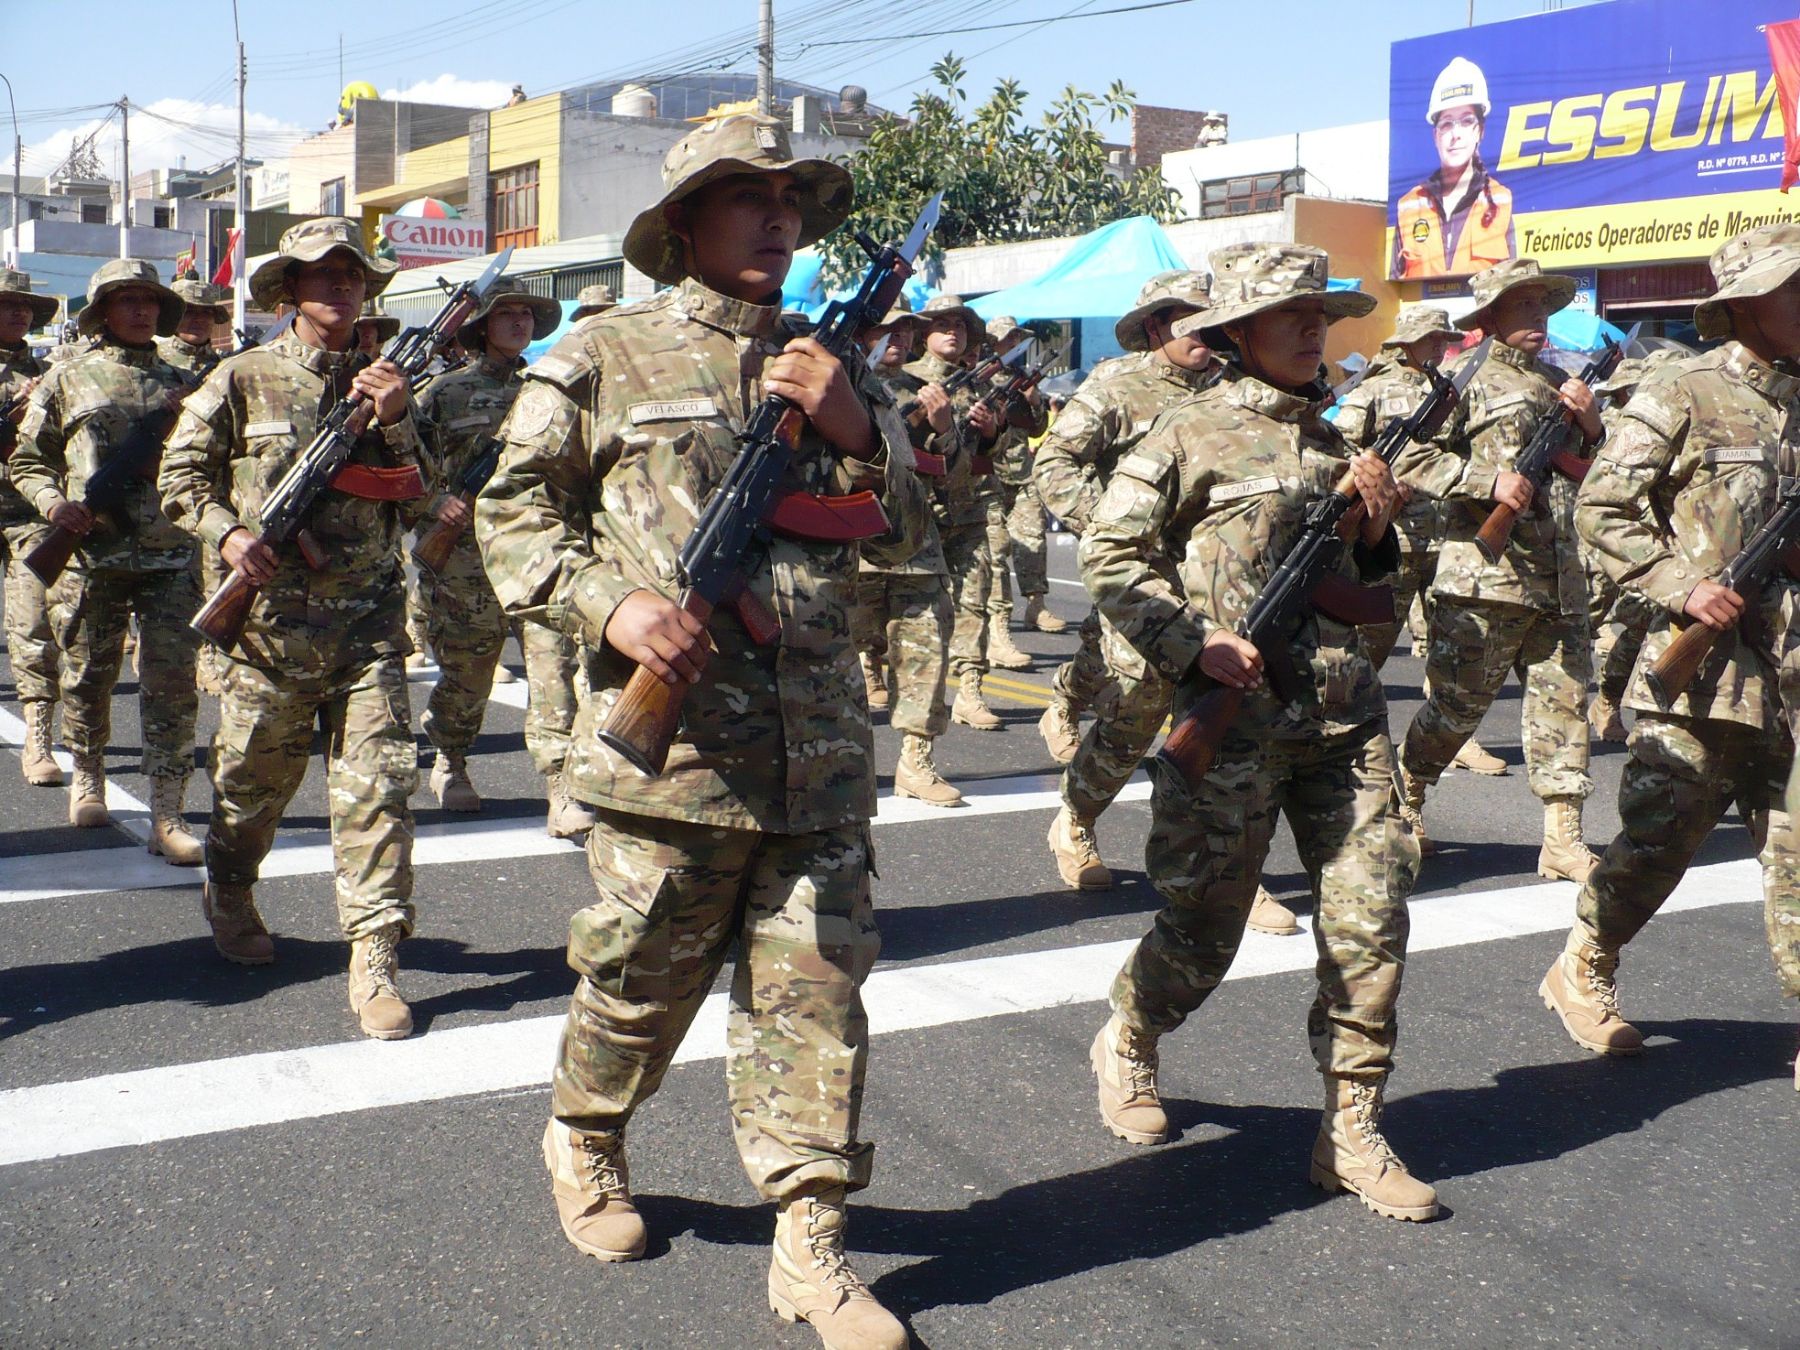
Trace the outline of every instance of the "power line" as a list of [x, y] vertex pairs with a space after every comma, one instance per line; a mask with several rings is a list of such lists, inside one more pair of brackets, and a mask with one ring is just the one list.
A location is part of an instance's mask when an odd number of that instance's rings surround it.
[[1144, 11], [1194, 3], [1196, 0], [1150, 0], [1146, 3], [1092, 12], [1073, 12], [1038, 20], [1022, 20], [895, 35], [883, 35], [810, 42], [801, 51], [817, 48], [900, 41], [910, 38], [928, 38], [1018, 28], [1042, 28], [1060, 22]]

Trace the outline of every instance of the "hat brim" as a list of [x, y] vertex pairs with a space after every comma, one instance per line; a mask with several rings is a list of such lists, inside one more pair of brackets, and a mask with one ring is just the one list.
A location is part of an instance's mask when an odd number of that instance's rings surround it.
[[478, 325], [485, 323], [495, 305], [511, 302], [525, 303], [529, 306], [533, 319], [532, 341], [538, 341], [549, 336], [561, 324], [563, 316], [560, 304], [551, 298], [513, 292], [503, 292], [486, 300], [474, 316], [463, 325], [459, 333], [468, 333]]
[[32, 328], [42, 328], [53, 320], [60, 307], [60, 301], [54, 296], [19, 290], [0, 291], [0, 302], [10, 298], [24, 302], [30, 307]]
[[137, 278], [131, 278], [104, 283], [96, 289], [77, 317], [77, 330], [84, 336], [96, 336], [103, 330], [106, 303], [117, 291], [130, 287], [141, 287], [155, 292], [159, 302], [158, 320], [155, 331], [158, 336], [170, 336], [176, 332], [187, 306], [180, 295], [163, 284]]
[[1800, 250], [1796, 250], [1743, 273], [1695, 307], [1694, 322], [1700, 336], [1706, 339], [1726, 339], [1732, 335], [1731, 318], [1725, 302], [1734, 299], [1747, 299], [1767, 294], [1779, 288], [1800, 270]]
[[1121, 348], [1130, 352], [1143, 352], [1150, 349], [1144, 328], [1145, 321], [1161, 310], [1176, 308], [1193, 310], [1196, 315], [1206, 312], [1206, 308], [1172, 296], [1165, 296], [1135, 307], [1124, 314], [1115, 323], [1115, 339]]
[[1296, 302], [1316, 298], [1323, 301], [1328, 324], [1344, 319], [1365, 317], [1375, 309], [1378, 303], [1375, 297], [1356, 290], [1332, 290], [1328, 291], [1304, 291], [1285, 295], [1257, 297], [1233, 303], [1213, 305], [1177, 325], [1175, 330], [1178, 335], [1199, 331], [1210, 346], [1215, 344], [1215, 336], [1225, 327]]
[[1379, 346], [1383, 348], [1407, 346], [1432, 337], [1442, 337], [1453, 342], [1463, 337], [1463, 333], [1453, 326], [1447, 325], [1440, 327], [1436, 326], [1410, 332], [1397, 332], [1382, 341]]
[[795, 248], [803, 248], [819, 241], [849, 217], [855, 196], [850, 171], [831, 161], [807, 158], [771, 163], [729, 158], [713, 161], [669, 189], [659, 200], [638, 214], [627, 231], [621, 254], [639, 271], [662, 284], [673, 285], [687, 276], [681, 245], [666, 219], [665, 208], [719, 179], [741, 174], [763, 175], [778, 172], [792, 173], [803, 188], [801, 231]]
[[1462, 332], [1485, 328], [1485, 321], [1491, 308], [1509, 293], [1536, 286], [1549, 292], [1549, 313], [1558, 312], [1572, 302], [1577, 288], [1574, 279], [1555, 275], [1542, 274], [1520, 278], [1503, 287], [1483, 305], [1457, 318], [1454, 322]]
[[985, 322], [976, 311], [964, 304], [930, 311], [918, 311], [915, 316], [925, 328], [942, 319], [959, 317], [964, 327], [967, 347], [973, 351], [988, 341]]
[[339, 241], [310, 241], [292, 253], [277, 253], [254, 269], [249, 278], [250, 293], [258, 308], [271, 312], [279, 303], [294, 303], [286, 280], [288, 265], [315, 262], [336, 251], [341, 251], [354, 258], [363, 269], [366, 281], [364, 299], [373, 299], [385, 289], [399, 269], [399, 263], [371, 256]]

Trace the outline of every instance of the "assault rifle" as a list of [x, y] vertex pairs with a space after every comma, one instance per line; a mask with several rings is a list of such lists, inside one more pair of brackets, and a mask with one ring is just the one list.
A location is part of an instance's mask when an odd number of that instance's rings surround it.
[[[943, 391], [948, 395], [977, 380], [988, 381], [1006, 364], [1015, 364], [1023, 358], [1029, 344], [1021, 344], [1019, 349], [1007, 357], [990, 356], [973, 366], [961, 367], [942, 382]], [[897, 411], [911, 426], [918, 426], [927, 417], [916, 396], [900, 404]]]
[[[182, 402], [200, 386], [218, 363], [214, 361], [169, 392], [154, 409], [132, 425], [113, 453], [86, 482], [82, 505], [94, 515], [116, 511], [126, 503], [127, 488], [134, 479], [154, 480], [164, 442], [173, 428]], [[23, 559], [28, 567], [47, 586], [54, 584], [66, 567], [85, 535], [53, 523]], [[235, 356], [257, 342], [250, 339], [226, 355]], [[274, 332], [278, 334], [293, 324], [291, 313]]]
[[[1365, 519], [1366, 507], [1348, 471], [1332, 491], [1310, 507], [1301, 533], [1235, 628], [1236, 633], [1258, 647], [1271, 688], [1284, 703], [1295, 701], [1305, 692], [1301, 673], [1294, 663], [1290, 643], [1296, 625], [1313, 608], [1342, 623], [1361, 626], [1394, 621], [1392, 587], [1357, 585], [1336, 571], [1342, 553]], [[1198, 784], [1212, 765], [1223, 738], [1239, 716], [1245, 691], [1216, 684], [1204, 691], [1166, 739], [1159, 755], [1191, 785]], [[1389, 422], [1367, 449], [1390, 465], [1405, 445], [1431, 438], [1449, 416], [1488, 349], [1490, 337], [1451, 379], [1429, 366], [1431, 391], [1412, 415]]]
[[[1553, 470], [1579, 483], [1591, 466], [1591, 459], [1575, 454], [1569, 446], [1576, 428], [1573, 412], [1560, 404], [1546, 412], [1533, 429], [1532, 435], [1516, 460], [1513, 471], [1529, 480], [1534, 497], [1542, 492]], [[1496, 563], [1503, 554], [1518, 514], [1509, 506], [1496, 502], [1474, 539], [1487, 561]], [[1578, 378], [1590, 389], [1610, 376], [1624, 356], [1625, 348], [1636, 340], [1640, 325], [1634, 325], [1621, 344], [1606, 339], [1603, 351], [1583, 369]]]
[[[779, 625], [744, 589], [745, 577], [753, 571], [766, 530], [799, 537], [847, 542], [881, 533], [887, 526], [879, 501], [868, 491], [829, 499], [779, 491], [807, 419], [797, 406], [778, 395], [770, 395], [754, 410], [738, 439], [742, 448], [707, 501], [676, 562], [682, 587], [677, 604], [704, 623], [720, 605], [733, 604], [753, 641], [763, 645], [779, 637]], [[912, 263], [938, 219], [942, 193], [928, 201], [902, 244], [881, 246], [865, 236], [856, 236], [871, 262], [854, 296], [829, 305], [812, 336], [831, 356], [844, 361], [867, 328], [879, 324], [913, 270]], [[667, 683], [643, 667], [634, 671], [599, 732], [599, 738], [645, 775], [660, 776], [680, 721], [687, 683]]]
[[[453, 525], [440, 519], [436, 521], [419, 538], [411, 553], [418, 563], [435, 573], [441, 572], [449, 560], [452, 550], [468, 528], [467, 523]], [[453, 494], [471, 508], [476, 497], [497, 468], [503, 444], [501, 439], [496, 436], [487, 438], [476, 455], [457, 478]]]
[[[303, 523], [314, 503], [347, 466], [358, 441], [375, 417], [374, 402], [354, 389], [325, 414], [315, 438], [279, 481], [261, 507], [258, 542], [278, 550], [290, 542], [296, 543], [307, 565], [317, 572], [325, 569], [326, 557]], [[439, 284], [447, 293], [446, 302], [428, 326], [408, 328], [391, 340], [383, 354], [410, 384], [443, 346], [447, 345], [478, 308], [485, 293], [499, 280], [514, 250], [504, 249], [476, 280], [452, 286], [440, 279]], [[236, 645], [261, 586], [233, 569], [192, 620], [191, 627], [225, 651]]]
[[[1041, 380], [1051, 366], [1061, 360], [1068, 350], [1068, 343], [1047, 357], [1029, 371], [1016, 371], [1006, 384], [990, 388], [973, 406], [984, 405], [1009, 417], [1012, 411]], [[972, 456], [972, 467], [977, 476], [992, 473], [994, 469], [993, 459], [990, 455], [976, 454]], [[1033, 345], [1024, 342], [1013, 356]], [[967, 415], [958, 420], [966, 427]]]
[[[1754, 602], [1761, 585], [1793, 544], [1800, 540], [1800, 478], [1783, 475], [1779, 481], [1777, 507], [1773, 514], [1716, 579], [1718, 584], [1739, 594], [1748, 605]], [[1683, 694], [1722, 633], [1695, 619], [1685, 625], [1658, 659], [1644, 673], [1651, 690], [1666, 707]]]

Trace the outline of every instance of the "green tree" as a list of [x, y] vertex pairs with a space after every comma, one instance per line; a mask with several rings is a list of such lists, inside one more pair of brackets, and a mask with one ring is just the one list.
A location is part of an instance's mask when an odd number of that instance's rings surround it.
[[886, 118], [874, 125], [865, 148], [846, 161], [854, 177], [858, 207], [847, 226], [822, 243], [827, 281], [836, 286], [854, 278], [867, 260], [853, 237], [857, 230], [878, 241], [899, 239], [932, 193], [944, 191], [942, 216], [926, 256], [939, 259], [944, 248], [1079, 234], [1132, 215], [1172, 219], [1179, 199], [1162, 180], [1159, 166], [1145, 166], [1123, 175], [1110, 165], [1100, 127], [1129, 116], [1136, 95], [1117, 80], [1100, 96], [1067, 86], [1034, 126], [1024, 120], [1025, 91], [1016, 80], [1001, 80], [986, 101], [970, 110], [963, 84], [967, 67], [952, 53], [931, 68], [937, 88], [915, 96], [909, 119]]

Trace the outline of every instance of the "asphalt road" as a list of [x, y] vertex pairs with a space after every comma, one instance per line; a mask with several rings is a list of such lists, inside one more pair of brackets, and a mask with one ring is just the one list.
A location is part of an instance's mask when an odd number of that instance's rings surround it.
[[[1574, 1047], [1534, 994], [1571, 916], [1574, 888], [1534, 877], [1540, 813], [1522, 778], [1516, 686], [1495, 705], [1482, 740], [1515, 767], [1508, 778], [1448, 777], [1429, 813], [1445, 851], [1429, 862], [1416, 900], [1388, 1137], [1447, 1205], [1438, 1222], [1402, 1226], [1306, 1184], [1321, 1090], [1303, 1039], [1313, 950], [1308, 938], [1249, 938], [1232, 979], [1163, 1049], [1163, 1080], [1178, 1138], [1154, 1151], [1121, 1144], [1099, 1127], [1086, 1057], [1109, 978], [1155, 905], [1140, 868], [1149, 812], [1141, 782], [1101, 823], [1102, 846], [1120, 881], [1110, 894], [1064, 891], [1045, 847], [1055, 784], [1035, 723], [1054, 663], [1074, 649], [1069, 637], [1018, 634], [1036, 669], [992, 683], [1004, 731], [952, 730], [937, 758], [977, 808], [939, 813], [886, 800], [897, 739], [878, 728], [884, 811], [875, 829], [884, 951], [868, 996], [876, 1032], [863, 1129], [879, 1148], [873, 1186], [855, 1199], [850, 1232], [859, 1267], [923, 1346], [1500, 1345], [1800, 1346], [1800, 1228], [1794, 1219], [1795, 1019], [1769, 970], [1749, 842], [1735, 819], [1714, 834], [1688, 887], [1626, 954], [1625, 1008], [1652, 1038], [1641, 1059], [1603, 1062]], [[575, 1253], [558, 1231], [538, 1153], [552, 1043], [572, 982], [561, 955], [568, 915], [592, 894], [579, 851], [543, 837], [541, 798], [522, 743], [521, 685], [499, 687], [473, 768], [489, 807], [476, 824], [447, 820], [420, 791], [419, 935], [401, 953], [421, 1035], [389, 1046], [356, 1037], [332, 911], [322, 775], [315, 762], [259, 893], [280, 947], [275, 967], [244, 971], [218, 961], [203, 933], [195, 879], [143, 854], [134, 688], [120, 690], [111, 765], [122, 829], [70, 830], [62, 792], [28, 789], [0, 759], [0, 1345], [811, 1346], [814, 1333], [777, 1322], [762, 1300], [771, 1218], [738, 1167], [724, 1110], [717, 1006], [704, 1013], [665, 1087], [632, 1125], [632, 1178], [652, 1235], [647, 1261], [605, 1267]], [[1610, 838], [1621, 749], [1597, 746], [1589, 839]], [[1419, 700], [1420, 664], [1402, 653], [1389, 667], [1394, 726], [1402, 730]], [[1284, 830], [1267, 867], [1271, 888], [1305, 910], [1305, 880]], [[1054, 607], [1073, 621], [1084, 606], [1066, 545], [1053, 547]], [[19, 739], [9, 673], [0, 682], [0, 742]], [[197, 778], [189, 819], [204, 822], [207, 790]]]

